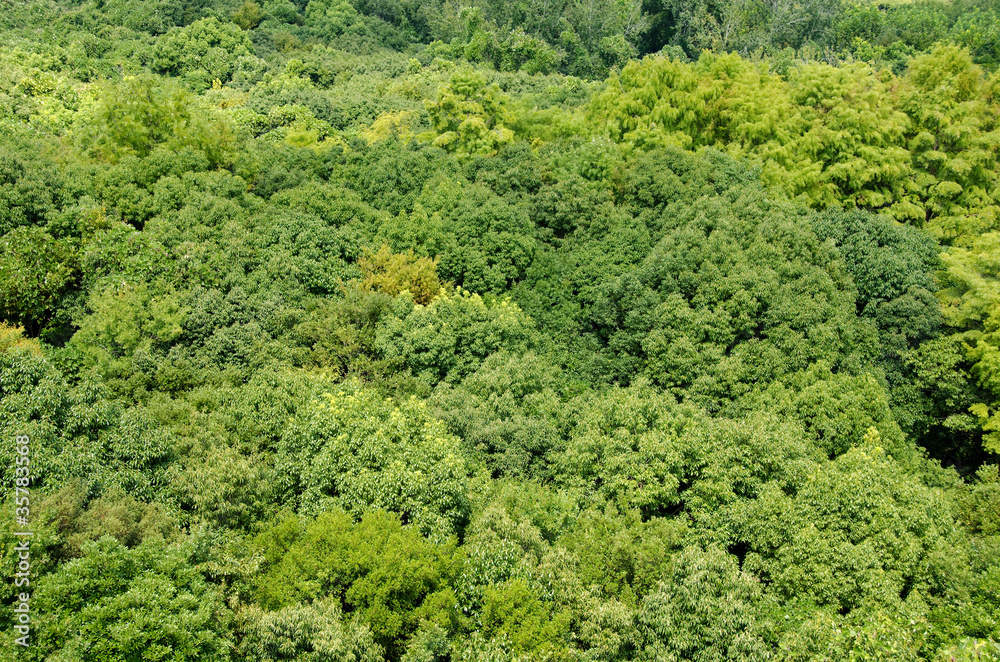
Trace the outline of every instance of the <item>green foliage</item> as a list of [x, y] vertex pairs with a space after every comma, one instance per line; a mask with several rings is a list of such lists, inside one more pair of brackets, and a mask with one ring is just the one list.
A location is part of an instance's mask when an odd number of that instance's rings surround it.
[[[51, 1], [5, 5], [0, 21], [0, 385], [0, 456], [16, 459], [19, 434], [30, 438], [33, 640], [28, 659], [67, 660], [725, 660], [987, 660], [1000, 637], [997, 330], [998, 102], [996, 6], [977, 0], [891, 4], [730, 0], [479, 0], [471, 5], [410, 0], [186, 0], [168, 5], [158, 0]], [[0, 520], [0, 575], [17, 573], [15, 519]], [[10, 487], [26, 468], [0, 462], [0, 481]], [[13, 617], [17, 586], [0, 589], [4, 618]], [[26, 653], [0, 637], [2, 659]]]
[[621, 510], [640, 509], [647, 515], [665, 513], [679, 502], [679, 489], [686, 472], [687, 456], [691, 451], [681, 440], [687, 428], [699, 425], [698, 413], [688, 408], [678, 408], [670, 396], [650, 393], [648, 387], [637, 386], [630, 389], [613, 391], [600, 401], [592, 405], [576, 426], [564, 452], [556, 457], [559, 483], [581, 487], [592, 486], [600, 497], [600, 502], [616, 503]]
[[[973, 364], [972, 374], [992, 399], [999, 390], [995, 380], [995, 369], [997, 353], [996, 327], [992, 294], [996, 277], [992, 263], [982, 258], [988, 258], [990, 248], [997, 240], [997, 233], [989, 233], [976, 239], [972, 249], [954, 248], [942, 256], [948, 268], [946, 284], [950, 286], [942, 292], [942, 297], [948, 305], [943, 308], [945, 318], [951, 325], [965, 331], [960, 337]], [[996, 407], [991, 402], [977, 402], [969, 411], [978, 417], [985, 433], [984, 442], [987, 448], [995, 452], [1000, 448], [1000, 438], [996, 431], [995, 415], [989, 410]]]
[[43, 145], [22, 146], [18, 145], [0, 154], [0, 204], [0, 236], [20, 227], [34, 225], [43, 227], [51, 223], [58, 236], [64, 222], [59, 216], [61, 209], [71, 206], [73, 195], [79, 195], [78, 186], [67, 174], [43, 165], [47, 160]]
[[524, 278], [538, 248], [538, 243], [532, 235], [531, 223], [524, 209], [499, 197], [481, 185], [468, 186], [463, 183], [443, 179], [429, 183], [419, 201], [433, 219], [437, 215], [442, 219], [440, 235], [433, 226], [427, 229], [433, 235], [427, 238], [444, 244], [438, 272], [466, 290], [481, 293], [492, 292], [498, 294], [504, 293], [515, 283]]
[[449, 84], [440, 88], [434, 101], [426, 101], [425, 105], [436, 135], [433, 139], [434, 145], [461, 155], [495, 153], [498, 149], [514, 140], [514, 133], [508, 128], [515, 119], [508, 107], [505, 97], [495, 85], [487, 86], [485, 75], [468, 68], [457, 71], [452, 77]]
[[96, 541], [108, 536], [129, 548], [134, 548], [147, 541], [157, 544], [173, 541], [178, 535], [177, 524], [158, 503], [142, 503], [118, 487], [108, 487], [98, 498], [89, 500], [87, 487], [78, 479], [73, 479], [39, 504], [37, 521], [42, 522], [56, 538], [62, 542], [59, 557], [79, 557], [84, 555], [84, 547], [90, 541]]
[[441, 381], [454, 383], [472, 373], [492, 354], [499, 351], [522, 352], [538, 347], [539, 339], [530, 318], [508, 299], [488, 301], [478, 295], [459, 289], [453, 294], [442, 294], [425, 306], [408, 304], [402, 299], [398, 311], [386, 318], [377, 334], [376, 347], [386, 358], [399, 358], [417, 376], [433, 385]]
[[630, 63], [612, 85], [594, 100], [593, 116], [614, 139], [638, 149], [669, 145], [688, 147], [713, 146], [761, 163], [763, 180], [817, 206], [856, 206], [874, 210], [906, 202], [910, 157], [902, 146], [908, 117], [882, 100], [889, 96], [889, 87], [868, 66], [858, 65], [839, 67], [807, 63], [790, 71], [788, 81], [734, 55], [722, 56], [705, 53], [694, 65], [658, 56]]
[[[703, 55], [694, 66], [659, 56], [630, 64], [594, 102], [591, 115], [616, 140], [637, 149], [673, 144], [689, 147], [712, 145], [761, 163], [765, 181], [794, 195], [802, 195], [813, 206], [855, 206], [871, 210], [888, 209], [897, 220], [931, 221], [945, 233], [953, 205], [992, 217], [990, 191], [978, 178], [992, 169], [993, 150], [975, 140], [989, 141], [994, 121], [983, 105], [986, 82], [968, 58], [955, 48], [942, 47], [915, 59], [904, 80], [914, 87], [915, 96], [892, 94], [893, 76], [861, 64], [839, 67], [805, 63], [790, 71], [786, 81], [734, 56]], [[940, 101], [928, 104], [929, 95], [940, 95]], [[938, 84], [946, 79], [950, 83], [933, 93]], [[947, 165], [947, 158], [956, 158], [955, 169]]]
[[894, 660], [920, 660], [918, 651], [924, 623], [883, 611], [874, 611], [855, 618], [840, 618], [821, 612], [802, 623], [796, 631], [782, 641], [781, 647], [788, 659], [803, 660], [825, 656], [829, 659], [857, 659], [885, 661]]
[[989, 109], [989, 85], [967, 52], [954, 47], [939, 46], [927, 54], [916, 57], [910, 64], [905, 81], [910, 85], [902, 100], [903, 107], [913, 122], [909, 147], [918, 173], [915, 182], [924, 205], [927, 230], [950, 244], [959, 236], [987, 231], [994, 227], [999, 212], [994, 195], [993, 178], [998, 166], [996, 146], [997, 125], [995, 109]]
[[[36, 481], [45, 481], [51, 473], [58, 471], [56, 458], [62, 446], [57, 424], [65, 419], [71, 407], [71, 401], [67, 394], [67, 386], [60, 373], [43, 357], [27, 348], [16, 348], [4, 352], [0, 357], [0, 373], [3, 377], [0, 393], [0, 404], [4, 413], [2, 419], [5, 434], [10, 438], [6, 447], [10, 453], [15, 453], [14, 434], [25, 434], [35, 437], [38, 442], [36, 453], [32, 460], [33, 473]], [[12, 467], [0, 469], [8, 479], [13, 478], [14, 472]]]
[[244, 30], [253, 30], [263, 20], [264, 14], [260, 6], [251, 0], [247, 0], [236, 9], [231, 16], [231, 20], [237, 25]]
[[970, 11], [964, 12], [955, 22], [951, 30], [952, 37], [959, 44], [969, 49], [978, 63], [995, 68], [1000, 62], [1000, 32], [996, 29], [997, 19], [996, 7], [972, 7]]
[[972, 661], [987, 660], [995, 657], [1000, 654], [1000, 646], [995, 641], [989, 640], [979, 640], [970, 638], [964, 640], [957, 645], [944, 650], [939, 657], [939, 659], [962, 661]]
[[206, 18], [181, 28], [175, 28], [157, 39], [152, 66], [153, 70], [181, 77], [191, 86], [203, 89], [211, 85], [212, 80], [218, 79], [224, 82], [231, 79], [241, 58], [253, 57], [253, 47], [248, 37], [234, 24], [220, 22], [214, 18]]
[[384, 244], [377, 252], [369, 252], [357, 262], [365, 276], [360, 285], [363, 290], [377, 290], [392, 296], [407, 292], [411, 295], [416, 304], [425, 305], [431, 302], [441, 291], [442, 285], [437, 276], [436, 271], [438, 260], [415, 256], [411, 253], [407, 254], [395, 254], [390, 251], [388, 245]]
[[339, 601], [329, 600], [300, 605], [292, 605], [273, 612], [265, 612], [257, 608], [252, 608], [241, 614], [245, 634], [238, 652], [240, 659], [270, 661], [318, 662], [322, 660], [355, 660], [359, 662], [376, 662], [383, 659], [382, 650], [374, 641], [370, 630], [367, 626], [343, 622]]
[[190, 7], [185, 7], [186, 3], [171, 3], [159, 1], [139, 0], [112, 0], [103, 2], [104, 15], [109, 23], [122, 26], [135, 31], [146, 32], [153, 35], [162, 34], [172, 27], [185, 24], [185, 15], [190, 11]]
[[939, 302], [933, 293], [938, 289], [933, 273], [940, 265], [936, 246], [930, 238], [914, 229], [901, 226], [883, 217], [876, 219], [857, 213], [827, 213], [814, 220], [814, 227], [821, 238], [834, 240], [849, 272], [858, 289], [856, 305], [862, 316], [876, 322], [883, 352], [880, 362], [886, 373], [890, 397], [896, 419], [905, 430], [922, 436], [950, 415], [962, 412], [959, 408], [938, 405], [945, 390], [939, 378], [921, 387], [916, 385], [917, 377], [911, 357], [918, 347], [930, 350], [930, 341], [939, 337], [943, 324]]
[[166, 79], [142, 76], [128, 78], [117, 84], [106, 83], [99, 86], [97, 95], [92, 105], [81, 119], [77, 133], [79, 144], [87, 153], [101, 157], [114, 163], [129, 155], [147, 157], [158, 145], [173, 150], [189, 147], [202, 151], [212, 165], [219, 165], [227, 161], [232, 138], [226, 123], [213, 113], [197, 108], [195, 100], [182, 88]]
[[[302, 621], [323, 619], [325, 628], [333, 629], [335, 614], [322, 615], [322, 603], [313, 602], [313, 609], [291, 607], [303, 600], [317, 600], [325, 596], [348, 611], [359, 615], [368, 623], [375, 640], [392, 657], [397, 657], [407, 636], [412, 634], [422, 619], [448, 623], [448, 609], [454, 609], [454, 598], [446, 583], [452, 572], [453, 545], [428, 543], [413, 527], [403, 527], [396, 516], [376, 511], [368, 513], [356, 525], [343, 510], [323, 513], [303, 526], [294, 517], [278, 523], [258, 536], [255, 546], [265, 556], [267, 571], [256, 580], [261, 604], [269, 608], [284, 608], [261, 624]], [[355, 627], [341, 632], [352, 638], [344, 643], [369, 656], [376, 651], [365, 640], [366, 631]]]
[[656, 44], [670, 43], [680, 47], [690, 55], [695, 56], [705, 49], [746, 54], [763, 51], [774, 52], [789, 47], [797, 49], [814, 40], [820, 40], [835, 31], [835, 21], [842, 16], [843, 4], [812, 1], [792, 4], [766, 4], [735, 0], [717, 2], [681, 1], [674, 0], [651, 5], [659, 10], [651, 36]]
[[769, 580], [776, 593], [786, 599], [831, 606], [843, 612], [878, 606], [891, 610], [899, 609], [910, 600], [938, 601], [965, 591], [960, 560], [944, 552], [961, 533], [947, 521], [944, 508], [935, 505], [943, 496], [910, 478], [891, 474], [892, 463], [879, 445], [879, 434], [871, 429], [864, 445], [851, 450], [829, 465], [818, 467], [805, 479], [794, 496], [787, 495], [775, 485], [764, 489], [759, 501], [749, 506], [747, 531], [772, 532], [764, 535], [749, 534], [745, 569]]
[[536, 657], [557, 655], [563, 647], [561, 639], [567, 635], [569, 613], [553, 613], [552, 604], [543, 602], [527, 585], [524, 580], [514, 579], [497, 586], [487, 588], [484, 594], [481, 615], [484, 636], [509, 641], [511, 652], [515, 654], [521, 653]]
[[228, 447], [217, 447], [198, 453], [193, 452], [171, 468], [169, 491], [175, 503], [191, 514], [191, 520], [206, 521], [228, 529], [250, 530], [269, 513], [275, 511], [273, 488], [265, 461], [261, 456], [246, 456]]
[[360, 376], [393, 369], [394, 361], [379, 361], [373, 358], [376, 353], [374, 347], [376, 328], [381, 316], [391, 308], [393, 301], [386, 295], [374, 292], [365, 292], [356, 288], [345, 288], [343, 299], [320, 304], [306, 315], [304, 319], [293, 328], [292, 335], [308, 348], [303, 363], [333, 370], [336, 374]]
[[162, 495], [169, 465], [176, 456], [176, 440], [169, 431], [157, 427], [149, 411], [142, 408], [125, 409], [120, 403], [107, 400], [104, 388], [87, 381], [73, 388], [50, 362], [25, 348], [4, 354], [2, 369], [4, 388], [0, 397], [4, 414], [4, 428], [9, 434], [12, 443], [15, 435], [25, 434], [38, 443], [32, 461], [32, 474], [39, 485], [57, 489], [67, 481], [77, 478], [84, 480], [88, 490], [100, 491], [104, 487], [118, 487], [142, 499], [149, 500]]
[[561, 443], [561, 433], [571, 414], [560, 398], [561, 380], [558, 368], [533, 352], [523, 354], [500, 351], [489, 356], [478, 369], [453, 388], [446, 382], [439, 383], [431, 399], [436, 415], [461, 439], [466, 454], [483, 460], [494, 475], [546, 477], [550, 474], [551, 452]]
[[35, 334], [50, 321], [62, 297], [71, 286], [75, 277], [77, 256], [72, 244], [64, 240], [57, 240], [40, 227], [22, 227], [7, 233], [0, 238], [0, 316], [7, 322], [25, 326]]
[[447, 632], [439, 626], [432, 624], [428, 626], [422, 625], [411, 639], [406, 652], [402, 659], [406, 662], [435, 662], [450, 659], [451, 645], [448, 639]]
[[741, 571], [732, 557], [717, 549], [688, 548], [678, 555], [669, 574], [655, 592], [646, 597], [638, 613], [638, 637], [642, 649], [637, 659], [769, 660], [772, 656], [767, 641], [769, 626], [767, 615], [768, 606], [757, 579]]
[[312, 29], [315, 34], [328, 40], [337, 37], [347, 31], [358, 29], [358, 21], [359, 17], [354, 7], [346, 0], [310, 0], [305, 9], [304, 20], [306, 26]]
[[19, 327], [10, 326], [4, 323], [0, 322], [0, 353], [5, 354], [13, 350], [25, 349], [38, 355], [42, 355], [42, 350], [39, 343], [23, 337], [23, 329]]
[[1000, 499], [1000, 478], [997, 465], [985, 465], [977, 473], [977, 480], [974, 484], [967, 486], [961, 500], [962, 516], [965, 523], [972, 531], [988, 535], [997, 535], [1000, 531], [1000, 520], [997, 516], [997, 504]]
[[703, 199], [673, 213], [672, 225], [638, 268], [607, 284], [590, 313], [590, 323], [616, 369], [618, 379], [643, 369], [656, 383], [692, 399], [700, 396], [736, 399], [750, 390], [750, 385], [766, 383], [823, 359], [848, 368], [860, 361], [872, 330], [855, 317], [854, 293], [828, 245], [821, 244], [803, 223], [794, 220], [802, 211], [793, 207], [780, 207], [756, 191], [735, 189], [727, 198]]
[[666, 518], [653, 518], [643, 523], [635, 510], [623, 512], [609, 507], [605, 512], [590, 510], [581, 514], [569, 532], [559, 538], [559, 544], [574, 554], [578, 561], [576, 570], [583, 586], [598, 587], [603, 594], [617, 599], [631, 606], [637, 606], [646, 596], [655, 592], [661, 580], [663, 571], [673, 554], [678, 551], [685, 532], [684, 525]]
[[430, 416], [425, 405], [413, 399], [396, 406], [373, 390], [358, 388], [341, 388], [338, 393], [328, 394], [300, 413], [287, 429], [279, 445], [276, 462], [282, 496], [288, 501], [296, 502], [304, 512], [321, 512], [338, 506], [359, 517], [368, 510], [386, 510], [399, 513], [405, 523], [412, 523], [423, 532], [443, 536], [462, 530], [468, 514], [465, 462], [459, 450], [458, 440], [448, 435], [444, 427]]
[[840, 455], [853, 446], [860, 444], [869, 430], [875, 429], [884, 443], [886, 450], [902, 463], [908, 461], [913, 454], [895, 420], [885, 392], [869, 373], [858, 377], [841, 374], [831, 374], [822, 363], [794, 381], [797, 392], [790, 403], [794, 417], [804, 423], [807, 432], [815, 439], [815, 443], [831, 457]]
[[40, 660], [53, 655], [82, 660], [129, 660], [138, 655], [152, 656], [164, 660], [224, 660], [228, 658], [229, 636], [227, 630], [230, 616], [219, 594], [190, 563], [192, 550], [183, 547], [165, 548], [148, 545], [129, 550], [108, 536], [98, 541], [84, 544], [84, 557], [67, 562], [56, 572], [42, 579], [33, 594], [37, 612], [30, 654]]
[[79, 321], [80, 329], [73, 339], [91, 359], [98, 370], [107, 376], [122, 375], [137, 352], [148, 354], [155, 346], [168, 343], [180, 337], [183, 332], [182, 324], [187, 311], [182, 305], [176, 292], [171, 289], [160, 293], [153, 291], [144, 283], [133, 285], [123, 283], [118, 286], [111, 286], [88, 302], [89, 316]]

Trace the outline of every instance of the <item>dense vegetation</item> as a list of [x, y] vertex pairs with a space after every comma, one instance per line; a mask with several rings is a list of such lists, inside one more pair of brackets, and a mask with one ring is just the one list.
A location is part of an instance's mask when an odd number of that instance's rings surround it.
[[[22, 650], [4, 625], [3, 659], [96, 661], [181, 660], [278, 661], [719, 660], [983, 660], [1000, 658], [1000, 40], [1000, 5], [966, 0], [881, 5], [820, 0], [521, 0], [418, 3], [414, 0], [6, 0], [0, 11], [0, 462], [0, 480], [13, 485], [15, 435], [32, 439], [32, 647]], [[4, 515], [0, 533], [3, 575], [15, 573], [15, 523]], [[9, 624], [17, 591], [6, 579], [0, 597]]]

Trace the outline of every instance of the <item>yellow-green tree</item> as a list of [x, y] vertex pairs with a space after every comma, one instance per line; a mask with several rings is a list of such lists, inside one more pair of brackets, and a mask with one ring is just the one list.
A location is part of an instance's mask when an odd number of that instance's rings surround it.
[[410, 252], [403, 254], [391, 252], [387, 244], [383, 244], [378, 251], [373, 252], [368, 250], [358, 262], [364, 276], [360, 286], [365, 291], [376, 290], [394, 296], [404, 291], [411, 293], [415, 303], [426, 305], [440, 292], [442, 285], [435, 270], [440, 259], [415, 256]]
[[433, 143], [451, 152], [464, 155], [494, 153], [502, 146], [514, 141], [514, 133], [509, 127], [515, 119], [508, 106], [509, 101], [496, 84], [488, 85], [484, 74], [469, 68], [457, 70], [448, 84], [441, 87], [433, 101], [425, 99], [425, 104], [436, 135], [432, 136]]

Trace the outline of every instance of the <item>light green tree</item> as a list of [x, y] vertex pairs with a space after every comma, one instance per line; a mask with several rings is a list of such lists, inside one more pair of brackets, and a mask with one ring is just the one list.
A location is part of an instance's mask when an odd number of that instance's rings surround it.
[[221, 592], [205, 580], [192, 563], [192, 548], [183, 546], [165, 547], [148, 544], [129, 550], [109, 536], [83, 545], [83, 558], [70, 561], [42, 579], [33, 593], [37, 611], [31, 655], [35, 659], [61, 657], [85, 661], [137, 659], [143, 657], [174, 662], [195, 659], [221, 662], [228, 659], [230, 612], [223, 603]]
[[255, 606], [249, 607], [239, 615], [245, 633], [238, 652], [240, 659], [273, 662], [377, 662], [384, 659], [382, 649], [374, 641], [370, 628], [363, 624], [344, 621], [339, 601], [327, 599], [304, 604], [289, 605], [273, 612], [266, 612]]
[[155, 71], [181, 76], [201, 89], [209, 87], [215, 78], [225, 83], [232, 77], [239, 59], [253, 57], [253, 46], [245, 32], [233, 23], [223, 23], [213, 17], [197, 20], [183, 28], [174, 28], [156, 40], [152, 67]]
[[369, 510], [385, 510], [400, 514], [405, 523], [411, 523], [425, 533], [445, 537], [461, 530], [468, 516], [466, 465], [457, 439], [448, 434], [444, 426], [430, 416], [426, 406], [413, 398], [397, 405], [370, 389], [348, 385], [317, 400], [292, 421], [279, 444], [276, 462], [279, 488], [284, 497], [293, 501], [305, 512], [322, 512], [339, 506], [358, 517]]
[[495, 153], [503, 145], [513, 142], [515, 133], [509, 128], [516, 119], [509, 108], [509, 101], [496, 85], [488, 85], [484, 75], [470, 68], [462, 68], [455, 73], [448, 84], [440, 87], [434, 100], [424, 101], [436, 135], [431, 136], [434, 144], [447, 150], [462, 155]]

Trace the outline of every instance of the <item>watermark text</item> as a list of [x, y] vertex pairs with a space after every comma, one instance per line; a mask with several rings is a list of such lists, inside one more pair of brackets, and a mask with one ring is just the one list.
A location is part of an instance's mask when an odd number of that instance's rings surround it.
[[30, 514], [30, 492], [31, 474], [29, 436], [22, 435], [15, 437], [14, 512], [17, 529], [14, 534], [19, 541], [13, 550], [16, 555], [16, 569], [14, 577], [14, 586], [23, 590], [17, 594], [14, 607], [14, 629], [16, 633], [15, 644], [27, 647], [29, 643], [31, 622], [30, 599], [30, 540], [33, 535], [29, 528]]

